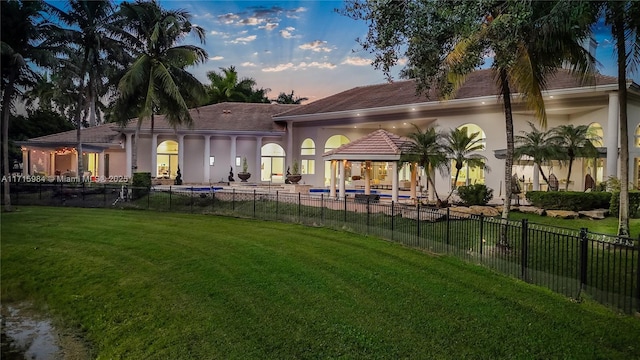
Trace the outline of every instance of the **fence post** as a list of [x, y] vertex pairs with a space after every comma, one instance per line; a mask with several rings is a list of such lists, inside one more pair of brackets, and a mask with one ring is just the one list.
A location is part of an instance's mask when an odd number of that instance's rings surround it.
[[39, 182], [39, 200], [42, 200], [41, 196], [42, 192], [42, 182]]
[[193, 213], [193, 187], [191, 187], [190, 190], [190, 212]]
[[322, 192], [321, 195], [321, 221], [324, 222], [324, 197]]
[[172, 209], [172, 187], [170, 184], [169, 191], [169, 211], [173, 210]]
[[588, 247], [587, 228], [581, 228], [580, 231], [580, 279], [581, 287], [580, 285], [581, 290], [584, 290], [587, 284], [587, 269], [588, 263], [587, 259], [588, 255]]
[[85, 183], [83, 179], [82, 184], [82, 191], [81, 189], [82, 195], [82, 204], [84, 208], [85, 205]]
[[253, 218], [256, 218], [256, 191], [254, 188], [253, 193]]
[[640, 313], [640, 235], [635, 246], [637, 256], [637, 260], [636, 265], [637, 265], [636, 276], [636, 298], [637, 312]]
[[522, 223], [522, 235], [521, 233], [522, 238], [521, 261], [521, 276], [524, 281], [528, 283], [528, 276], [527, 272], [528, 264], [528, 220], [523, 218]]
[[394, 235], [395, 231], [394, 227], [395, 223], [395, 203], [393, 200], [391, 203], [391, 241], [394, 241]]
[[279, 211], [279, 192], [280, 191], [276, 190], [276, 220], [278, 219]]
[[216, 195], [216, 191], [214, 189], [212, 192], [212, 211], [215, 212]]
[[479, 252], [482, 257], [483, 254], [483, 241], [484, 235], [483, 237], [484, 225], [484, 214], [482, 213], [481, 212], [480, 217], [479, 231], [480, 233], [479, 248]]
[[418, 201], [417, 206], [417, 226], [417, 238], [419, 239], [421, 235], [420, 230], [420, 204]]
[[302, 193], [298, 192], [298, 222], [302, 223], [301, 222], [301, 194]]
[[147, 206], [149, 210], [150, 208], [150, 204], [151, 190], [151, 186], [150, 186], [146, 189], [148, 190], [147, 193]]
[[366, 208], [367, 212], [366, 221], [366, 230], [367, 234], [369, 234], [370, 214], [370, 199], [371, 198], [367, 197], [367, 204]]
[[236, 188], [232, 189], [232, 211], [235, 211], [235, 189]]
[[349, 195], [345, 194], [344, 199], [344, 224], [348, 223], [347, 222], [347, 200], [348, 196]]
[[447, 251], [448, 251], [448, 247], [450, 240], [450, 208], [447, 207], [446, 214], [446, 219], [447, 217], [446, 224], [446, 234], [445, 238], [446, 238]]

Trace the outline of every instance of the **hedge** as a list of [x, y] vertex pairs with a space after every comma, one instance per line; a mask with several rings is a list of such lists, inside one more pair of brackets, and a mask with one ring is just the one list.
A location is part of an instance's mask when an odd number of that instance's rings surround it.
[[[629, 218], [635, 218], [639, 215], [640, 201], [640, 191], [629, 191]], [[619, 192], [617, 191], [612, 193], [611, 197], [611, 201], [609, 209], [612, 216], [619, 216]]]
[[591, 210], [601, 208], [609, 208], [612, 197], [611, 192], [575, 192], [553, 191], [549, 192], [535, 191], [530, 191], [526, 193], [526, 199], [534, 206], [549, 210], [563, 210], [576, 211]]

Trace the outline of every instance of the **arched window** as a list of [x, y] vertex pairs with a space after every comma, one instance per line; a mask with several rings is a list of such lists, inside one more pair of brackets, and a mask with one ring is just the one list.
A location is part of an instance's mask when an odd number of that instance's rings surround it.
[[178, 142], [171, 140], [167, 140], [160, 143], [157, 147], [157, 162], [156, 177], [159, 178], [169, 179], [170, 178], [175, 178], [177, 173], [178, 161]]
[[481, 139], [480, 143], [482, 146], [482, 150], [486, 150], [486, 137], [485, 133], [482, 129], [482, 128], [475, 124], [471, 123], [470, 124], [466, 124], [458, 127], [457, 129], [467, 128], [467, 133], [469, 136], [474, 133], [479, 133], [479, 138]]
[[596, 139], [592, 140], [592, 144], [596, 147], [602, 147], [603, 145], [603, 131], [602, 127], [599, 123], [595, 122], [596, 123], [591, 123], [588, 130], [590, 134], [594, 136], [595, 138]]
[[636, 126], [635, 137], [635, 145], [636, 147], [640, 147], [640, 126], [639, 124], [637, 128]]
[[275, 143], [267, 143], [261, 147], [261, 181], [270, 181], [278, 183], [283, 183], [285, 174], [285, 151], [281, 146]]
[[[458, 173], [456, 166], [456, 161], [452, 159], [451, 166], [451, 182], [453, 187], [477, 184], [485, 184], [485, 171], [483, 167], [477, 166], [471, 166], [465, 161], [462, 165], [462, 167]], [[477, 143], [482, 146], [481, 151], [486, 150], [486, 137], [484, 131], [477, 124], [467, 124], [457, 127], [457, 130], [466, 129], [468, 137], [472, 135], [470, 134], [478, 133], [477, 139], [481, 140]], [[456, 174], [458, 175], [456, 180]]]
[[[334, 149], [338, 148], [343, 145], [349, 143], [350, 141], [346, 136], [342, 135], [334, 135], [329, 138], [325, 143], [324, 153], [325, 153]], [[331, 161], [325, 161], [325, 185], [329, 185], [331, 177]]]
[[315, 174], [315, 159], [311, 157], [315, 155], [315, 142], [310, 138], [306, 138], [302, 143], [301, 149], [300, 170], [300, 174]]

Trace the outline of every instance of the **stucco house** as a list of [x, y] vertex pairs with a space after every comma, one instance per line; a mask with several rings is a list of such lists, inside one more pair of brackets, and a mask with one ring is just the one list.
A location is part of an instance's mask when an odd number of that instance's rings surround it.
[[[406, 188], [411, 176], [408, 165], [400, 163], [394, 142], [419, 128], [435, 127], [439, 132], [466, 126], [469, 132], [481, 132], [485, 147], [479, 153], [487, 158], [488, 171], [477, 168], [465, 168], [456, 184], [485, 183], [499, 198], [504, 192], [504, 167], [503, 158], [506, 141], [503, 106], [493, 73], [489, 70], [480, 70], [471, 74], [452, 99], [441, 102], [434, 90], [427, 96], [416, 94], [414, 81], [410, 80], [354, 88], [305, 105], [225, 103], [211, 105], [192, 110], [194, 127], [173, 129], [160, 116], [156, 116], [153, 134], [148, 121], [142, 123], [137, 155], [138, 171], [150, 172], [155, 178], [174, 178], [179, 163], [185, 184], [209, 184], [227, 180], [230, 171], [237, 175], [246, 157], [252, 183], [283, 183], [287, 170], [296, 160], [300, 167], [303, 183], [319, 188], [327, 188], [340, 197], [348, 187], [386, 187], [390, 189]], [[548, 83], [544, 96], [549, 128], [564, 124], [589, 125], [601, 136], [600, 157], [593, 159], [581, 159], [576, 162], [570, 179], [566, 179], [567, 168], [556, 162], [544, 168], [545, 173], [552, 173], [562, 182], [569, 181], [569, 189], [582, 191], [587, 173], [598, 182], [618, 175], [619, 111], [616, 78], [598, 75], [589, 84], [583, 85], [565, 70], [560, 70]], [[134, 120], [124, 129], [110, 123], [82, 130], [86, 167], [98, 180], [116, 176], [131, 177], [132, 145], [136, 125]], [[56, 172], [73, 172], [77, 167], [74, 131], [22, 141], [25, 173], [41, 172], [52, 175]], [[640, 86], [628, 80], [628, 116], [630, 180], [636, 188], [640, 187]], [[537, 169], [528, 161], [518, 161], [513, 168], [525, 189], [545, 189]], [[532, 111], [527, 110], [519, 97], [514, 95], [514, 134], [530, 130], [528, 122], [539, 124]], [[453, 174], [435, 173], [435, 191], [442, 195], [447, 195], [453, 185]], [[423, 176], [420, 185], [427, 187]], [[353, 142], [359, 145], [344, 146]]]

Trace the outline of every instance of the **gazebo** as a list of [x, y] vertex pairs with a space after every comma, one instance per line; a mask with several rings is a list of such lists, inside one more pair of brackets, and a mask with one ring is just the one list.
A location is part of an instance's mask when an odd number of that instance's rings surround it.
[[[330, 197], [336, 197], [336, 182], [338, 185], [338, 198], [345, 198], [346, 173], [345, 169], [347, 162], [352, 162], [357, 161], [367, 163], [377, 161], [390, 162], [392, 179], [391, 185], [392, 195], [392, 201], [398, 201], [399, 183], [398, 177], [399, 164], [403, 149], [410, 140], [382, 129], [379, 129], [363, 137], [325, 153], [323, 156], [327, 161], [331, 161], [330, 182]], [[366, 195], [371, 193], [370, 175], [368, 170], [364, 172], [364, 191]], [[336, 179], [336, 168], [338, 168], [338, 175]], [[414, 182], [411, 187], [416, 187]]]

